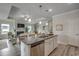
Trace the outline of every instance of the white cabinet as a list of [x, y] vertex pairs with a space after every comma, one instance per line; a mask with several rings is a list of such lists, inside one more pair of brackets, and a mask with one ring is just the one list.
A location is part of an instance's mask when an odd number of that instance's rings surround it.
[[48, 44], [50, 44], [48, 39], [46, 40], [45, 41], [45, 55], [46, 57], [49, 53], [50, 49], [50, 45]]
[[57, 43], [57, 37], [54, 37], [53, 39], [54, 45], [53, 49], [55, 49], [56, 48], [58, 44]]
[[44, 56], [42, 55], [48, 56], [57, 46], [57, 36], [53, 36], [55, 37], [48, 38], [43, 41], [39, 42], [29, 45], [25, 44], [22, 40], [21, 43], [21, 55], [24, 56], [31, 56], [29, 55], [34, 56]]
[[50, 46], [49, 51], [50, 49], [49, 53], [51, 53], [54, 48], [54, 42], [53, 38], [50, 38], [49, 41], [49, 48]]
[[57, 46], [57, 36], [50, 38], [46, 40], [45, 41], [45, 56], [48, 56]]

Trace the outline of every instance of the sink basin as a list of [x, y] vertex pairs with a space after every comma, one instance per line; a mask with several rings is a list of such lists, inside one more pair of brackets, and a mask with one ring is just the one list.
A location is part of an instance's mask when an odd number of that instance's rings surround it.
[[44, 38], [49, 36], [39, 36], [39, 38]]

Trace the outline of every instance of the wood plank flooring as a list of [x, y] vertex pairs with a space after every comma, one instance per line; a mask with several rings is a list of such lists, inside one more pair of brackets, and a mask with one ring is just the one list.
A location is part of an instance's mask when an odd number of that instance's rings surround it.
[[[79, 56], [79, 47], [71, 46], [71, 45], [62, 45], [62, 44], [59, 44], [58, 47], [49, 56]], [[20, 56], [21, 54], [20, 54], [19, 48], [17, 48], [17, 46], [14, 46], [11, 44], [11, 42], [9, 42], [8, 40], [0, 40], [0, 48], [2, 44], [2, 46], [5, 46], [5, 45], [3, 42], [7, 43], [7, 48], [4, 47], [4, 49], [1, 48], [1, 50], [0, 50], [0, 56]], [[4, 41], [2, 42], [2, 41]]]
[[79, 56], [79, 47], [69, 45], [65, 45], [59, 44], [58, 47], [48, 56]]

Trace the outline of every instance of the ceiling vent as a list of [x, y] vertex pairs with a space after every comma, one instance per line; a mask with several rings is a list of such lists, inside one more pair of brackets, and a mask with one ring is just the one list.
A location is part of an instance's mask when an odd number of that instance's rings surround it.
[[40, 8], [42, 8], [42, 5], [39, 5]]

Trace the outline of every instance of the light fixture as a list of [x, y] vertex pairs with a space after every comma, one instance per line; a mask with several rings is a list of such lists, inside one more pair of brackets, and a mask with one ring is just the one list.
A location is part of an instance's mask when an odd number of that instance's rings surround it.
[[48, 25], [48, 23], [45, 24]]
[[28, 22], [31, 22], [31, 19], [29, 17]]
[[47, 10], [50, 12], [52, 12], [52, 9]]
[[48, 10], [44, 10], [47, 12], [52, 12], [52, 9], [46, 9]]
[[39, 24], [43, 23], [41, 22], [40, 20]]

